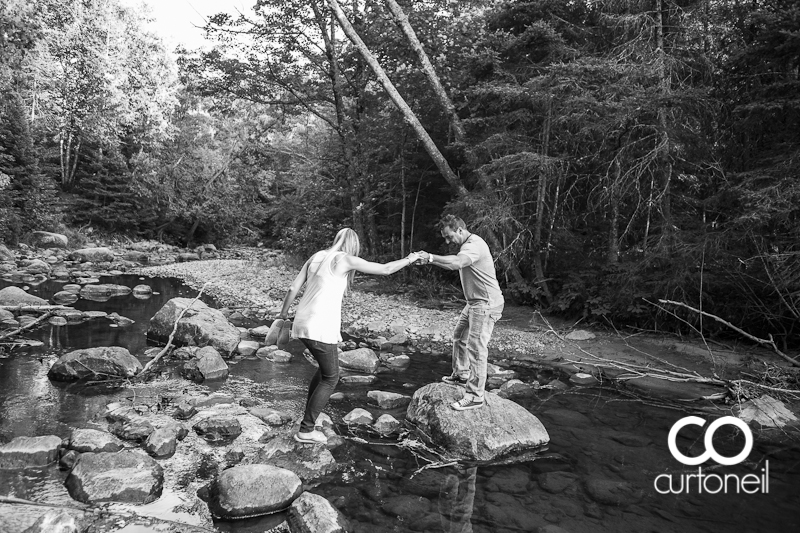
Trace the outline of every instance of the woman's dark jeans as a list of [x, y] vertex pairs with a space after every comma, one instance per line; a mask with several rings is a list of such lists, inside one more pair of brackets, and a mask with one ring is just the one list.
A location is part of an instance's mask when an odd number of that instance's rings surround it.
[[316, 420], [328, 402], [339, 379], [339, 365], [337, 344], [329, 344], [303, 338], [300, 339], [318, 363], [319, 367], [310, 384], [304, 416], [299, 431], [306, 433], [314, 430]]

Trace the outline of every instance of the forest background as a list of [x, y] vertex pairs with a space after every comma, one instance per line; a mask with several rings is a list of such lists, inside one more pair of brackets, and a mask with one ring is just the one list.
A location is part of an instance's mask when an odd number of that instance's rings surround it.
[[[672, 300], [720, 317], [764, 339], [772, 335], [783, 350], [797, 348], [800, 334], [800, 7], [798, 0], [545, 0], [534, 1], [404, 0], [255, 0], [252, 15], [214, 15], [205, 28], [216, 46], [208, 50], [168, 49], [147, 27], [148, 13], [113, 0], [0, 0], [0, 241], [14, 246], [33, 230], [58, 231], [79, 240], [89, 229], [189, 246], [206, 241], [224, 245], [264, 243], [301, 256], [325, 246], [341, 226], [353, 226], [362, 238], [363, 256], [382, 262], [416, 250], [445, 251], [435, 223], [444, 212], [457, 214], [490, 243], [505, 294], [520, 304], [617, 327], [720, 334], [725, 326], [685, 307], [659, 305], [658, 299]], [[424, 291], [458, 284], [453, 272], [415, 268], [415, 286]], [[367, 58], [343, 33], [343, 15], [407, 106], [405, 114]]]

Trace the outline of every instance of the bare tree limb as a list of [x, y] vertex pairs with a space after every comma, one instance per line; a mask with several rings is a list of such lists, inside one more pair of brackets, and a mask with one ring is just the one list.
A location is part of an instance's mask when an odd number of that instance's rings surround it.
[[32, 328], [39, 323], [48, 318], [54, 313], [48, 312], [43, 315], [32, 322], [24, 326], [0, 336], [0, 340], [2, 340], [17, 334], [27, 329], [31, 329]]
[[459, 176], [454, 172], [447, 161], [417, 117], [397, 90], [384, 71], [373, 54], [369, 50], [355, 29], [349, 21], [337, 0], [326, 0], [337, 19], [344, 32], [361, 54], [373, 71], [386, 92], [395, 105], [401, 112], [405, 120], [413, 129], [428, 154], [431, 158], [446, 181], [460, 194], [464, 195], [467, 191]]
[[[777, 346], [770, 333], [769, 339], [763, 339], [752, 335], [729, 322], [715, 315], [699, 310], [681, 302], [659, 299], [659, 303], [675, 305], [686, 308], [694, 312], [713, 319], [732, 329], [741, 335], [759, 344], [770, 347], [775, 353], [788, 362], [795, 366], [800, 367], [800, 362], [783, 353]], [[653, 303], [648, 301], [648, 303]]]
[[170, 349], [180, 321], [186, 313], [201, 296], [205, 288], [211, 282], [206, 282], [200, 290], [198, 294], [180, 313], [176, 320], [172, 331], [169, 336], [168, 341], [164, 348], [150, 361], [145, 366], [141, 372], [135, 377], [140, 378], [146, 374]]

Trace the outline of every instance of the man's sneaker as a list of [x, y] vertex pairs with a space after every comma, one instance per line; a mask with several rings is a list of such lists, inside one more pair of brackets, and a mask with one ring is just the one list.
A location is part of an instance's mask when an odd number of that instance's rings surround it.
[[316, 430], [309, 432], [297, 432], [293, 438], [298, 442], [312, 444], [327, 444], [327, 438], [321, 431]]
[[448, 376], [441, 377], [443, 382], [455, 385], [459, 385], [464, 386], [467, 382], [467, 378], [456, 375], [452, 375]]
[[454, 410], [461, 411], [474, 409], [482, 407], [486, 403], [482, 397], [475, 396], [471, 394], [466, 394], [461, 400], [454, 402], [451, 406]]

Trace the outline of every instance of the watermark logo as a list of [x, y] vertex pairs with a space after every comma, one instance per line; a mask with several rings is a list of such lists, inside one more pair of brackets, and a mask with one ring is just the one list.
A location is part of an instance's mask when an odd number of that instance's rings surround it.
[[[705, 452], [695, 457], [686, 456], [678, 450], [676, 442], [678, 434], [684, 426], [693, 425], [703, 427], [707, 421], [697, 416], [689, 416], [681, 419], [673, 425], [668, 435], [668, 448], [675, 459], [686, 466], [701, 465], [711, 459], [720, 465], [731, 466], [743, 462], [749, 455], [753, 446], [753, 435], [748, 425], [740, 419], [732, 416], [722, 417], [712, 422], [706, 429], [704, 437]], [[760, 476], [756, 474], [748, 474], [741, 476], [734, 474], [719, 475], [715, 473], [709, 474], [704, 473], [702, 467], [698, 467], [697, 474], [661, 474], [655, 478], [654, 489], [661, 494], [688, 494], [693, 492], [715, 494], [721, 492], [726, 494], [729, 492], [753, 494], [760, 492], [767, 494], [769, 490], [769, 463], [767, 460]], [[714, 448], [713, 439], [715, 432], [724, 425], [733, 425], [741, 431], [745, 439], [744, 448], [734, 456], [723, 456]]]

